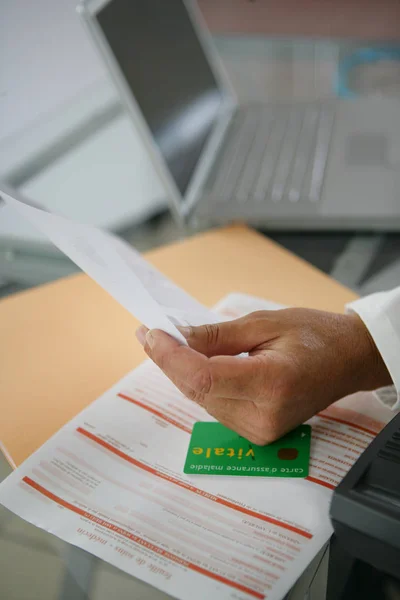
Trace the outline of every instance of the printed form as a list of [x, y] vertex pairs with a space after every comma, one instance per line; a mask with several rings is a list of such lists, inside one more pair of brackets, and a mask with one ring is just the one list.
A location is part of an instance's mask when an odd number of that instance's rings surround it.
[[[372, 394], [358, 394], [342, 400], [309, 421], [312, 426], [311, 466], [308, 479], [243, 478], [185, 475], [183, 469], [192, 428], [195, 422], [213, 420], [203, 409], [185, 398], [154, 364], [148, 361], [129, 374], [65, 426], [0, 485], [0, 502], [19, 516], [61, 538], [84, 549], [177, 598], [202, 600], [206, 597], [243, 600], [253, 598], [281, 600], [331, 535], [328, 511], [331, 492], [357, 458], [394, 414], [378, 403]], [[102, 232], [111, 245], [115, 244], [115, 255], [122, 259], [121, 271], [136, 275], [130, 298], [125, 288], [103, 280], [111, 267], [103, 238], [85, 235], [79, 241], [78, 259], [90, 275], [94, 264], [98, 267], [97, 280], [138, 317], [141, 310], [147, 326], [161, 327], [179, 338], [174, 324], [234, 318], [255, 310], [280, 308], [272, 303], [233, 293], [217, 306], [219, 316], [208, 311], [163, 277], [125, 244]], [[51, 215], [52, 237], [61, 236], [58, 226], [66, 220]], [[71, 243], [71, 229], [62, 230], [64, 248]], [[137, 307], [146, 294], [155, 302], [144, 307]], [[39, 210], [36, 216], [45, 230], [40, 216], [47, 214]], [[22, 213], [27, 205], [17, 205]]]

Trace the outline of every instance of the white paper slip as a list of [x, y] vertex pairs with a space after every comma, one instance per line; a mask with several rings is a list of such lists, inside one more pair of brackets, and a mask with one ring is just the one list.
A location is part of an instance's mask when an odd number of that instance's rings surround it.
[[89, 225], [81, 224], [30, 205], [24, 201], [23, 197], [13, 190], [12, 195], [0, 189], [0, 196], [5, 203], [27, 219], [43, 233], [64, 253], [133, 315], [150, 329], [162, 329], [186, 345], [186, 341], [175, 325], [196, 325], [219, 322], [218, 317], [170, 281], [141, 257], [139, 253], [118, 237]]
[[[183, 468], [191, 432], [195, 421], [213, 420], [201, 407], [187, 400], [153, 363], [147, 362], [124, 378], [65, 426], [0, 485], [0, 503], [26, 520], [93, 554], [181, 600], [203, 600], [207, 598], [222, 600], [282, 600], [332, 533], [328, 512], [332, 490], [393, 413], [376, 402], [371, 394], [358, 394], [340, 401], [309, 421], [312, 427], [310, 473], [307, 479], [222, 478], [184, 475]], [[251, 310], [271, 308], [275, 305], [233, 293], [219, 305], [226, 314], [241, 316]]]

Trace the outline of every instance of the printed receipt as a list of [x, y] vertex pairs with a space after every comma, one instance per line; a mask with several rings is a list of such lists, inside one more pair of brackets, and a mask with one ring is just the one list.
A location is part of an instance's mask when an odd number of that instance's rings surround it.
[[162, 329], [186, 345], [186, 340], [175, 326], [180, 325], [194, 325], [213, 322], [220, 320], [210, 311], [165, 277], [142, 258], [138, 252], [117, 236], [88, 225], [77, 223], [28, 204], [20, 195], [13, 191], [13, 196], [0, 190], [0, 198], [43, 233], [66, 255], [101, 286], [135, 317], [149, 328]]
[[[196, 421], [213, 420], [203, 409], [187, 400], [151, 362], [144, 362], [65, 426], [0, 485], [0, 503], [23, 518], [179, 599], [202, 600], [207, 597], [225, 600], [282, 599], [330, 536], [331, 528], [327, 515], [332, 491], [363, 450], [390, 419], [393, 413], [378, 403], [371, 394], [358, 394], [342, 400], [309, 421], [312, 426], [310, 474], [307, 479], [220, 478], [184, 475], [183, 468], [191, 431]], [[159, 307], [155, 290], [163, 291], [166, 280], [140, 260], [139, 264], [146, 274], [139, 276], [135, 267], [123, 250], [120, 274], [134, 273], [145, 291], [151, 288], [153, 302], [146, 317], [173, 330], [173, 322], [169, 318], [175, 295], [180, 295], [180, 320], [195, 310], [197, 303], [192, 299], [186, 307], [186, 294], [168, 282], [172, 296]], [[221, 315], [234, 318], [255, 310], [279, 308], [271, 303], [233, 293], [218, 306]], [[96, 275], [97, 280], [115, 281], [104, 265], [111, 265], [103, 247], [101, 251], [102, 265]], [[63, 237], [58, 229], [58, 246], [71, 248], [70, 232]], [[122, 248], [106, 235], [116, 256]], [[92, 255], [88, 263], [92, 272], [97, 261]], [[205, 320], [211, 313], [202, 308]], [[87, 240], [82, 232], [79, 245]], [[136, 303], [131, 312], [139, 314]], [[85, 260], [90, 253], [86, 245]]]

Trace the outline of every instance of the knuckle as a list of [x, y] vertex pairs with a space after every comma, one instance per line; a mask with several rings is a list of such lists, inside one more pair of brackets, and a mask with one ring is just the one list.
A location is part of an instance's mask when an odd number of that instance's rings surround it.
[[268, 427], [266, 432], [269, 442], [270, 443], [275, 441], [279, 439], [283, 435], [284, 431], [284, 422], [282, 418], [278, 415], [271, 417], [269, 421]]
[[205, 396], [209, 395], [212, 389], [212, 373], [210, 368], [206, 367], [202, 367], [193, 375], [191, 389], [190, 393], [191, 399], [197, 402], [202, 401]]
[[271, 312], [269, 311], [263, 310], [259, 310], [249, 314], [246, 318], [253, 326], [253, 327], [260, 328], [264, 328], [265, 324], [265, 321], [269, 321], [271, 318]]
[[264, 420], [259, 420], [257, 424], [252, 429], [251, 435], [248, 440], [259, 446], [263, 446], [269, 443], [269, 438], [267, 428]]
[[265, 316], [265, 311], [256, 311], [244, 317], [244, 320], [253, 333], [256, 334], [264, 330], [265, 324], [266, 314]]
[[252, 433], [252, 436], [248, 439], [253, 443], [260, 446], [264, 446], [269, 444], [275, 441], [280, 438], [283, 432], [282, 427], [280, 420], [272, 416], [267, 417], [269, 418], [263, 418], [259, 423]]
[[219, 332], [220, 334], [219, 326], [216, 324], [209, 324], [204, 326], [205, 332], [206, 341], [208, 346], [215, 346], [218, 344], [219, 338]]
[[261, 320], [267, 318], [270, 314], [270, 312], [265, 310], [258, 310], [250, 314], [248, 318], [251, 318], [251, 320]]
[[274, 441], [265, 431], [261, 431], [259, 432], [253, 432], [249, 438], [249, 441], [254, 444], [259, 446], [263, 446], [267, 445], [273, 441]]
[[185, 394], [188, 399], [198, 404], [203, 405], [204, 400], [202, 395], [198, 393], [195, 389], [188, 389]]
[[261, 432], [257, 433], [253, 433], [249, 438], [249, 441], [256, 445], [260, 446], [264, 446], [269, 444], [276, 440], [277, 438], [271, 435], [270, 434], [269, 436], [267, 432]]
[[251, 434], [247, 436], [248, 441], [258, 446], [262, 446], [266, 444], [265, 440], [264, 440], [263, 436], [255, 432], [252, 432]]

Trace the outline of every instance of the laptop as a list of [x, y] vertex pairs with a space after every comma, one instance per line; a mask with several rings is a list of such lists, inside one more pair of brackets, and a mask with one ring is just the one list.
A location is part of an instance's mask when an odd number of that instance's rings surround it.
[[400, 99], [393, 97], [360, 97], [350, 100], [324, 100], [319, 102], [261, 103], [243, 106], [239, 104], [225, 74], [195, 3], [181, 0], [84, 0], [78, 10], [116, 85], [123, 101], [160, 177], [176, 218], [186, 224], [217, 224], [240, 219], [260, 227], [294, 229], [400, 229]]

